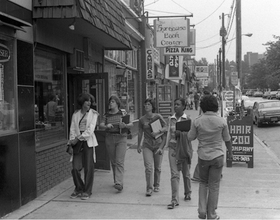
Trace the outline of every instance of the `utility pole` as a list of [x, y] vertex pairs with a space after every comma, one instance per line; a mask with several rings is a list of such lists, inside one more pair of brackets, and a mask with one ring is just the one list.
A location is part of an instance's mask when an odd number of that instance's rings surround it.
[[226, 85], [225, 70], [225, 46], [226, 40], [225, 42], [225, 37], [227, 34], [227, 32], [224, 26], [224, 13], [222, 13], [222, 26], [220, 30], [220, 36], [222, 36], [222, 85], [225, 90]]
[[242, 67], [241, 69], [242, 63], [242, 57], [241, 59], [242, 53], [242, 42], [241, 25], [241, 0], [236, 0], [236, 60], [238, 79], [238, 84], [241, 91], [242, 91]]

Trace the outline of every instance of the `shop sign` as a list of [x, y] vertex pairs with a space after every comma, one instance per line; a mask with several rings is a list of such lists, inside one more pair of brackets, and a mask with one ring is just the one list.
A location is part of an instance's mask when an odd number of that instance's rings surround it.
[[253, 168], [253, 154], [254, 150], [253, 143], [253, 121], [251, 116], [246, 116], [241, 118], [236, 116], [228, 116], [227, 119], [229, 131], [231, 138], [232, 145], [233, 159], [232, 161], [227, 160], [227, 167], [231, 167], [232, 166], [232, 162], [242, 162], [248, 163], [248, 168]]
[[239, 85], [238, 84], [238, 73], [236, 72], [232, 72], [231, 75], [231, 84], [235, 86]]
[[146, 48], [146, 78], [147, 80], [151, 80], [155, 78], [154, 69], [154, 65], [153, 50], [152, 48], [148, 48], [147, 50]]
[[209, 71], [208, 70], [208, 66], [197, 66], [195, 67], [195, 71], [196, 75], [198, 73], [208, 73]]
[[155, 32], [156, 38], [156, 47], [188, 47], [190, 44], [189, 34], [190, 30], [189, 25], [189, 19], [157, 19], [155, 20], [154, 21]]
[[0, 62], [5, 62], [9, 61], [10, 57], [10, 53], [9, 49], [5, 46], [6, 45], [0, 44]]
[[183, 56], [169, 56], [169, 61], [167, 65], [166, 64], [165, 74], [165, 78], [171, 80], [182, 80], [183, 64]]
[[192, 46], [186, 47], [168, 47], [164, 48], [164, 55], [195, 55], [194, 50], [195, 52], [195, 47], [193, 44]]

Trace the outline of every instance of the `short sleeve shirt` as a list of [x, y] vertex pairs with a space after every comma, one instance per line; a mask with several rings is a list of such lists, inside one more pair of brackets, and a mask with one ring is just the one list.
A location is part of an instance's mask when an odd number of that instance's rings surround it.
[[222, 146], [224, 141], [230, 141], [231, 139], [229, 132], [228, 126], [226, 120], [218, 115], [217, 113], [213, 112], [205, 112], [197, 117], [193, 122], [191, 126], [191, 130], [189, 131], [188, 136], [189, 140], [191, 141], [197, 138], [199, 143], [198, 144], [198, 148], [197, 152], [200, 159], [205, 160], [211, 160], [224, 154]]
[[148, 118], [146, 115], [142, 116], [139, 120], [139, 128], [141, 128], [144, 133], [144, 136], [143, 147], [150, 147], [155, 148], [153, 147], [158, 147], [158, 144], [160, 144], [162, 140], [160, 139], [162, 138], [155, 139], [152, 135], [152, 130], [150, 124], [152, 122], [157, 120], [158, 119], [160, 120], [162, 127], [166, 127], [166, 123], [162, 116], [159, 114], [153, 114], [155, 115], [151, 118]]

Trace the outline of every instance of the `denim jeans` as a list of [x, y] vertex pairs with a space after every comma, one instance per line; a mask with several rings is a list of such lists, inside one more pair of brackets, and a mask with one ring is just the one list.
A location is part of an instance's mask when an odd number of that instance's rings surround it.
[[220, 182], [222, 171], [224, 159], [224, 156], [220, 156], [210, 161], [198, 159], [199, 171], [200, 182], [199, 187], [199, 206], [198, 213], [202, 215], [207, 215], [207, 219], [215, 219], [217, 216], [216, 211], [218, 204], [219, 190]]
[[[178, 169], [177, 162], [175, 154], [176, 152], [173, 148], [169, 147], [169, 159], [171, 174], [171, 183], [172, 197], [171, 202], [178, 203], [179, 205], [179, 188], [180, 176], [180, 172]], [[190, 164], [187, 164], [187, 162], [184, 162], [182, 165], [182, 172], [183, 174], [185, 173], [187, 175], [183, 175], [183, 180], [184, 184], [184, 195], [192, 194], [191, 193], [191, 188], [190, 169]]]
[[156, 154], [155, 153], [158, 148], [152, 149], [145, 147], [143, 149], [143, 156], [145, 169], [146, 181], [146, 190], [153, 189], [153, 185], [155, 187], [159, 187], [160, 185], [161, 166], [162, 162], [163, 154], [162, 155]]
[[119, 184], [123, 186], [124, 166], [125, 156], [127, 148], [127, 136], [119, 134], [110, 134], [106, 133], [105, 143], [107, 150], [111, 163], [113, 174], [114, 182], [115, 184]]
[[[74, 154], [73, 157], [72, 166], [73, 168], [71, 172], [75, 186], [75, 191], [78, 192], [84, 192], [88, 194], [90, 196], [92, 193], [93, 182], [94, 176], [94, 170], [93, 151], [93, 147], [88, 147], [87, 143], [88, 142], [84, 141], [83, 146], [83, 151], [79, 152], [78, 154]], [[84, 168], [84, 181], [82, 180], [80, 171], [81, 172], [82, 168]]]

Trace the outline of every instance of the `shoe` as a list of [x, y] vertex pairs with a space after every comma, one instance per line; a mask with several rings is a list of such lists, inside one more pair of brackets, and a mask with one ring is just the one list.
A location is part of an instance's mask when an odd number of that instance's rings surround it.
[[189, 194], [184, 197], [184, 201], [192, 200], [191, 199], [191, 195]]
[[159, 192], [160, 190], [160, 188], [159, 187], [155, 187], [154, 190], [154, 192]]
[[83, 193], [81, 197], [81, 200], [88, 200], [90, 196], [86, 193]]
[[123, 190], [123, 186], [119, 184], [115, 184], [114, 187], [116, 189], [120, 192]]
[[172, 202], [171, 204], [167, 205], [168, 210], [169, 209], [173, 209], [177, 206], [179, 206], [179, 204], [178, 203]]
[[151, 196], [153, 191], [151, 190], [153, 189], [148, 189], [146, 192], [146, 196], [149, 197]]
[[200, 219], [206, 219], [206, 214], [199, 214], [198, 217]]
[[74, 199], [81, 196], [82, 194], [79, 192], [74, 191], [70, 196], [71, 199]]
[[219, 220], [220, 218], [221, 217], [217, 215], [215, 219], [215, 220]]
[[200, 179], [194, 177], [190, 179], [193, 181], [196, 182], [200, 182]]

